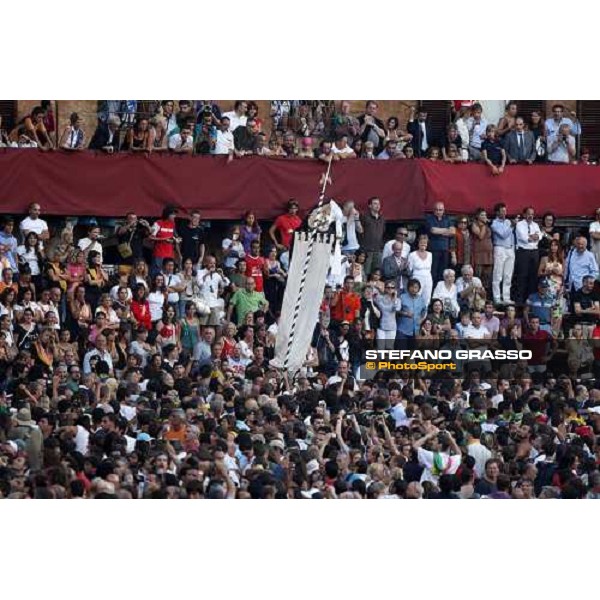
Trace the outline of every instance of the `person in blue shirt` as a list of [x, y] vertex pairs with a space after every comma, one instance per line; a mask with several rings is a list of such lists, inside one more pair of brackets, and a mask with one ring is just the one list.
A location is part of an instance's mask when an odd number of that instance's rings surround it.
[[565, 290], [574, 292], [582, 290], [584, 276], [591, 276], [597, 279], [599, 274], [599, 269], [594, 254], [587, 249], [587, 239], [581, 234], [575, 238], [574, 246], [571, 250], [565, 262], [566, 267], [565, 284]]
[[0, 246], [4, 246], [6, 255], [10, 265], [10, 268], [14, 271], [18, 271], [17, 256], [17, 249], [18, 243], [16, 238], [13, 234], [14, 226], [14, 219], [8, 215], [4, 220], [2, 225], [2, 229], [0, 232]]
[[496, 217], [491, 224], [494, 258], [492, 285], [493, 298], [495, 303], [499, 304], [503, 302], [506, 304], [513, 303], [511, 296], [511, 286], [515, 262], [515, 257], [514, 226], [511, 220], [507, 217], [507, 208], [505, 203], [498, 203], [495, 208]]
[[530, 295], [527, 299], [523, 314], [527, 325], [530, 319], [534, 317], [538, 318], [540, 322], [540, 329], [552, 333], [552, 320], [553, 310], [555, 306], [556, 300], [550, 292], [550, 284], [546, 278], [541, 278], [538, 282], [538, 291]]
[[563, 104], [555, 104], [552, 108], [552, 117], [547, 119], [545, 122], [546, 137], [550, 137], [556, 135], [561, 125], [568, 125], [573, 136], [581, 135], [581, 125], [577, 119], [575, 111], [569, 111], [570, 118], [564, 116], [565, 108]]
[[445, 213], [445, 208], [443, 202], [436, 202], [434, 206], [434, 213], [426, 215], [425, 222], [425, 227], [429, 240], [429, 249], [432, 254], [432, 266], [431, 271], [434, 289], [437, 283], [443, 279], [444, 270], [449, 267], [450, 255], [450, 240], [455, 236], [455, 228], [453, 227], [449, 218]]
[[421, 285], [417, 279], [409, 279], [407, 287], [408, 291], [401, 294], [401, 304], [400, 317], [397, 322], [396, 350], [411, 349], [414, 344], [414, 340], [422, 321], [426, 317], [427, 311], [427, 305], [420, 293]]

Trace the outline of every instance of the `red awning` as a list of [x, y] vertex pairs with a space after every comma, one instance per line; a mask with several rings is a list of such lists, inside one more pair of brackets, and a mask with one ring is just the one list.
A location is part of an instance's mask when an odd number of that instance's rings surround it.
[[[251, 157], [227, 163], [225, 157], [137, 156], [125, 154], [111, 156], [89, 152], [74, 154], [6, 149], [0, 151], [0, 213], [24, 213], [28, 204], [33, 201], [41, 202], [45, 214], [56, 215], [121, 216], [131, 209], [145, 216], [158, 216], [165, 204], [172, 203], [184, 209], [200, 208], [205, 219], [237, 219], [250, 207], [264, 220], [280, 214], [290, 196], [296, 198], [304, 209], [317, 202], [320, 176], [325, 169], [322, 162]], [[443, 200], [449, 212], [472, 212], [479, 206], [489, 208], [502, 199], [513, 213], [531, 203], [539, 213], [550, 209], [560, 216], [589, 216], [600, 203], [600, 169], [588, 166], [510, 166], [502, 176], [494, 178], [482, 164], [451, 165], [423, 160], [407, 161], [380, 161], [350, 160], [333, 164], [333, 185], [328, 188], [328, 194], [339, 200], [353, 199], [363, 208], [370, 197], [377, 196], [381, 199], [386, 217], [391, 220], [421, 218], [436, 200]]]

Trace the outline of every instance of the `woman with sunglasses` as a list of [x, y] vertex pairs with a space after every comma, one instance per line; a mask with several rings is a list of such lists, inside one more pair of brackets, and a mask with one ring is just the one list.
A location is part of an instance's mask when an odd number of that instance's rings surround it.
[[455, 235], [451, 240], [451, 263], [455, 270], [457, 276], [459, 276], [464, 265], [472, 265], [471, 240], [472, 240], [469, 228], [469, 221], [467, 215], [462, 215], [458, 217]]

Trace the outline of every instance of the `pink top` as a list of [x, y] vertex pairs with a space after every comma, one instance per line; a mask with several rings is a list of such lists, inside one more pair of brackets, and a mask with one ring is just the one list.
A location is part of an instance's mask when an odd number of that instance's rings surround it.
[[[67, 272], [71, 278], [76, 277], [80, 277], [80, 284], [85, 280], [83, 278], [85, 274], [85, 265], [74, 263], [69, 263], [67, 266]], [[76, 282], [71, 282], [69, 285], [69, 291], [71, 291], [79, 284]]]

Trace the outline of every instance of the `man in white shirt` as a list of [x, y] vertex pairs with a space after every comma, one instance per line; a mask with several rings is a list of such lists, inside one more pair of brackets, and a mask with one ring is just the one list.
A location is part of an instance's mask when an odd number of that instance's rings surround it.
[[[482, 312], [475, 310], [471, 312], [471, 322], [464, 330], [464, 339], [467, 340], [469, 350], [485, 351], [489, 348], [487, 340], [491, 339], [491, 335], [483, 324], [482, 319]], [[487, 372], [491, 370], [491, 362], [487, 359], [466, 361], [465, 367], [469, 371], [478, 369], [482, 372]]]
[[83, 373], [86, 375], [91, 373], [92, 371], [90, 360], [97, 356], [102, 361], [107, 363], [110, 373], [113, 374], [113, 365], [111, 355], [107, 350], [107, 339], [103, 334], [99, 334], [96, 339], [95, 345], [96, 347], [85, 354], [83, 362]]
[[163, 270], [162, 274], [164, 278], [165, 285], [168, 293], [167, 302], [176, 306], [178, 306], [180, 297], [179, 293], [183, 291], [186, 287], [182, 280], [180, 275], [175, 273], [175, 263], [173, 259], [166, 258], [163, 262]]
[[88, 232], [88, 236], [79, 240], [78, 244], [78, 248], [83, 251], [87, 259], [88, 254], [92, 251], [97, 251], [100, 255], [102, 263], [103, 261], [103, 249], [101, 243], [97, 240], [99, 240], [101, 231], [98, 226], [91, 226]]
[[230, 120], [227, 116], [223, 116], [217, 131], [217, 134], [215, 146], [212, 151], [213, 154], [218, 155], [227, 155], [232, 156], [234, 151], [234, 141], [233, 134], [230, 130]]
[[[432, 426], [430, 431], [423, 437], [413, 443], [413, 448], [417, 451], [418, 463], [424, 467], [420, 482], [429, 481], [437, 485], [441, 474], [455, 474], [461, 463], [461, 451], [453, 437], [449, 431], [441, 432], [435, 427]], [[428, 443], [429, 449], [425, 450], [422, 446]], [[454, 454], [449, 454], [451, 450]]]
[[[482, 316], [481, 312], [476, 310], [471, 312], [471, 323], [464, 330], [464, 339], [479, 340], [489, 339], [492, 337], [482, 322]], [[483, 349], [483, 346], [477, 345], [478, 349]]]
[[466, 122], [469, 133], [469, 158], [473, 161], [479, 161], [481, 158], [481, 145], [486, 136], [486, 130], [488, 123], [486, 119], [482, 117], [482, 107], [478, 102], [472, 106], [472, 115]]
[[493, 456], [490, 450], [480, 442], [482, 431], [482, 427], [477, 423], [475, 423], [468, 429], [467, 436], [468, 443], [467, 448], [467, 452], [475, 461], [474, 470], [478, 479], [482, 478], [485, 472], [485, 463]]
[[189, 127], [183, 127], [179, 133], [175, 133], [168, 139], [168, 146], [171, 151], [177, 154], [192, 154], [193, 150], [193, 138], [191, 130]]
[[358, 234], [362, 234], [363, 230], [360, 220], [360, 215], [358, 211], [355, 207], [354, 201], [349, 200], [344, 203], [342, 208], [343, 218], [342, 222], [345, 232], [345, 243], [342, 249], [342, 254], [352, 254], [359, 249], [360, 245], [358, 241]]
[[408, 231], [406, 227], [401, 226], [396, 229], [395, 238], [390, 240], [385, 243], [382, 253], [382, 261], [393, 254], [393, 247], [395, 243], [401, 244], [402, 248], [401, 257], [407, 259], [410, 252], [410, 246], [408, 242]]
[[229, 284], [229, 280], [223, 276], [222, 272], [216, 268], [216, 258], [213, 256], [207, 256], [205, 260], [205, 267], [197, 273], [196, 279], [199, 287], [201, 296], [211, 310], [210, 315], [201, 318], [201, 325], [210, 325], [218, 328], [217, 332], [220, 336], [220, 330], [221, 314], [224, 309], [224, 302], [221, 296], [224, 288]]
[[48, 226], [46, 221], [40, 218], [41, 209], [39, 203], [31, 203], [28, 210], [29, 216], [22, 221], [19, 226], [23, 241], [24, 241], [28, 233], [32, 231], [36, 233], [40, 241], [46, 241], [50, 238]]
[[230, 119], [230, 124], [229, 128], [232, 133], [240, 126], [246, 127], [247, 117], [247, 102], [239, 100], [235, 102], [234, 111], [230, 111], [223, 114], [222, 117], [226, 117]]
[[548, 162], [553, 163], [568, 164], [574, 161], [576, 157], [576, 142], [568, 124], [561, 124], [557, 133], [547, 136], [547, 144]]
[[537, 288], [539, 257], [538, 243], [542, 236], [538, 224], [534, 222], [534, 216], [535, 212], [533, 207], [527, 207], [524, 211], [523, 218], [517, 223], [515, 228], [516, 242], [516, 259], [515, 263], [516, 279], [517, 288], [514, 297], [515, 301], [520, 304], [524, 304], [530, 294], [534, 293]]
[[351, 147], [348, 146], [347, 140], [347, 136], [343, 135], [337, 138], [332, 148], [332, 154], [334, 155], [334, 159], [341, 159], [356, 158], [356, 154], [354, 152]]

